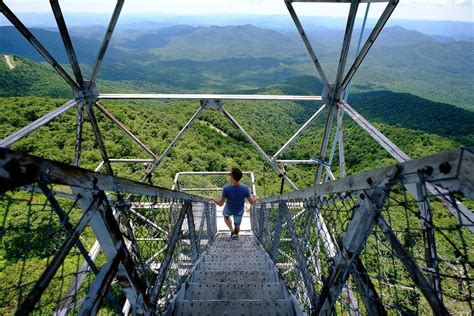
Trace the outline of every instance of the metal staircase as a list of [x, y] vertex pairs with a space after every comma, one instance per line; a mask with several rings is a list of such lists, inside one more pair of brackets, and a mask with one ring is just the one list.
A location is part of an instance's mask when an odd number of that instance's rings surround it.
[[280, 279], [273, 263], [252, 233], [240, 235], [238, 240], [229, 240], [229, 233], [219, 233], [214, 241], [198, 262], [194, 271], [178, 293], [168, 314], [181, 316], [188, 315], [302, 315], [303, 313]]

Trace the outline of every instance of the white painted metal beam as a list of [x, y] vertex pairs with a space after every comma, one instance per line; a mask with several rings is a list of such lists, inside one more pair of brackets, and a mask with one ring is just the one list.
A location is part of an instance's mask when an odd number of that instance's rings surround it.
[[284, 95], [259, 95], [229, 94], [99, 94], [98, 99], [139, 99], [162, 100], [256, 100], [279, 101], [322, 101], [322, 97], [320, 96]]

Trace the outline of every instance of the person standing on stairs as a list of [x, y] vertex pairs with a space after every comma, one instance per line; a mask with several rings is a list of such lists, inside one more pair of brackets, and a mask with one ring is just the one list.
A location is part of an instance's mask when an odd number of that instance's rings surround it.
[[[225, 186], [222, 191], [221, 198], [217, 199], [212, 197], [209, 198], [219, 206], [225, 205], [223, 211], [224, 220], [231, 232], [231, 239], [236, 240], [238, 239], [238, 235], [240, 231], [240, 226], [244, 212], [244, 208], [245, 198], [251, 205], [256, 204], [257, 198], [250, 193], [249, 188], [245, 185], [239, 184], [242, 177], [242, 171], [237, 168], [232, 168], [230, 175], [230, 185]], [[234, 229], [230, 216], [233, 216], [234, 222]]]

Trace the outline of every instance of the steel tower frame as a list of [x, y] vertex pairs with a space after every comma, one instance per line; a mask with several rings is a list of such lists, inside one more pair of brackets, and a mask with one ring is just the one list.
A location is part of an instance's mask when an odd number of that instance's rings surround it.
[[[73, 79], [41, 43], [11, 10], [4, 1], [0, 0], [0, 11], [46, 60], [71, 88], [74, 98], [15, 132], [0, 140], [0, 147], [8, 147], [72, 108], [77, 109], [77, 121], [75, 155], [74, 159], [76, 167], [80, 165], [82, 142], [82, 133], [85, 110], [90, 121], [107, 173], [113, 176], [113, 171], [110, 161], [95, 114], [97, 110], [104, 115], [137, 145], [151, 157], [152, 161], [142, 181], [148, 178], [181, 138], [184, 133], [200, 115], [204, 109], [214, 109], [222, 111], [232, 124], [239, 130], [277, 174], [284, 178], [293, 190], [298, 188], [286, 175], [282, 164], [295, 163], [316, 165], [315, 184], [321, 183], [323, 171], [327, 173], [327, 178], [335, 179], [327, 155], [330, 135], [336, 118], [336, 122], [339, 162], [339, 175], [345, 177], [345, 166], [343, 126], [342, 114], [346, 113], [399, 163], [407, 161], [411, 158], [344, 100], [344, 96], [351, 81], [378, 36], [398, 4], [399, 0], [283, 0], [323, 84], [323, 90], [321, 96], [281, 95], [239, 95], [217, 94], [103, 94], [98, 92], [95, 84], [125, 0], [117, 0], [116, 4], [94, 64], [89, 80], [84, 79], [68, 29], [58, 0], [49, 0], [74, 75]], [[159, 155], [154, 152], [100, 104], [100, 100], [115, 100], [131, 100], [135, 99], [158, 100], [191, 100], [200, 101], [200, 107], [178, 133], [163, 153]], [[324, 101], [323, 105], [305, 122], [273, 156], [266, 153], [247, 131], [239, 123], [223, 105], [226, 100], [273, 101]], [[350, 4], [349, 12], [336, 75], [334, 83], [329, 82], [313, 47], [293, 6], [294, 2], [319, 3], [343, 3]], [[326, 109], [328, 113], [321, 147], [317, 159], [299, 160], [284, 160], [278, 159], [286, 150]], [[386, 2], [385, 8], [352, 64], [346, 72], [348, 55], [359, 3]], [[474, 214], [461, 204], [466, 217], [461, 219], [464, 222], [474, 219]], [[458, 213], [445, 198], [443, 203], [453, 215]], [[430, 193], [442, 196], [439, 188], [429, 186]], [[414, 188], [408, 188], [414, 196], [419, 196]]]
[[[180, 139], [186, 131], [200, 115], [204, 109], [220, 110], [227, 118], [245, 137], [253, 146], [268, 165], [289, 184], [294, 191], [298, 188], [285, 173], [282, 163], [300, 163], [316, 165], [315, 184], [321, 183], [323, 172], [334, 179], [328, 157], [329, 139], [335, 123], [338, 134], [337, 141], [339, 145], [339, 175], [345, 176], [345, 167], [342, 114], [345, 113], [364, 130], [399, 163], [407, 162], [411, 158], [398, 147], [344, 100], [344, 96], [351, 81], [373, 44], [396, 7], [400, 0], [284, 0], [285, 4], [302, 39], [309, 55], [323, 84], [323, 90], [320, 96], [282, 95], [239, 95], [217, 94], [103, 94], [96, 90], [96, 81], [125, 0], [117, 1], [89, 79], [84, 79], [69, 32], [60, 7], [58, 0], [49, 0], [74, 76], [70, 76], [51, 54], [2, 0], [0, 0], [0, 11], [46, 60], [72, 89], [73, 98], [64, 104], [17, 131], [0, 140], [0, 147], [8, 147], [72, 108], [77, 108], [76, 144], [74, 161], [76, 166], [80, 166], [84, 117], [84, 110], [89, 118], [107, 173], [112, 176], [114, 173], [96, 117], [97, 110], [103, 114], [138, 146], [151, 157], [151, 162], [141, 182], [147, 180]], [[150, 100], [191, 100], [200, 102], [200, 106], [161, 155], [155, 153], [102, 105], [99, 100], [119, 100], [143, 99]], [[247, 131], [239, 123], [223, 105], [226, 100], [273, 101], [323, 101], [324, 103], [289, 139], [273, 156], [266, 153]], [[293, 6], [295, 2], [315, 2], [347, 3], [350, 7], [336, 75], [334, 83], [329, 82], [313, 47]], [[301, 160], [284, 160], [278, 159], [285, 151], [326, 109], [327, 115], [322, 143], [317, 159]], [[386, 3], [385, 8], [355, 59], [346, 72], [348, 55], [359, 3], [381, 2]], [[459, 202], [457, 206], [461, 212], [446, 198], [443, 189], [427, 183], [426, 189], [433, 195], [439, 198], [454, 216], [461, 214], [460, 222], [468, 227], [472, 232], [474, 228], [465, 224], [474, 221], [474, 214]], [[407, 190], [420, 200], [425, 193], [413, 185], [406, 185]], [[329, 234], [321, 217], [319, 224], [324, 232]], [[334, 245], [328, 244], [328, 252], [334, 251]], [[434, 281], [434, 288], [438, 290], [439, 279]], [[433, 261], [433, 257], [426, 260]]]

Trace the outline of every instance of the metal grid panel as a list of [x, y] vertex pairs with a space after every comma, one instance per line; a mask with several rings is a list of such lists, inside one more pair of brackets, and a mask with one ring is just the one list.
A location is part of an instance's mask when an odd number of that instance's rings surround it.
[[[58, 212], [47, 199], [44, 194], [33, 191], [16, 190], [0, 196], [1, 231], [0, 236], [0, 253], [5, 265], [0, 276], [0, 314], [11, 314], [17, 310], [25, 311], [31, 308], [31, 312], [36, 313], [52, 314], [56, 311], [65, 310], [75, 313], [79, 312], [82, 302], [95, 278], [95, 274], [105, 261], [102, 255], [96, 262], [93, 269], [95, 273], [89, 268], [83, 270], [81, 265], [85, 258], [78, 247], [86, 250], [86, 254], [93, 246], [95, 239], [90, 227], [78, 232], [80, 236], [67, 253], [58, 253], [71, 235], [71, 228], [77, 227], [84, 214], [75, 201], [55, 197], [64, 213], [60, 219]], [[27, 306], [32, 298], [34, 288], [38, 291], [37, 281], [50, 278], [49, 285], [39, 299], [33, 306]], [[59, 265], [53, 271], [54, 258], [59, 255], [63, 256]], [[49, 277], [43, 274], [46, 271], [53, 274]], [[80, 284], [76, 284], [79, 277], [84, 281]], [[70, 291], [77, 286], [77, 291]]]
[[[425, 314], [435, 313], [469, 314], [473, 312], [474, 238], [472, 231], [474, 224], [456, 198], [469, 206], [474, 206], [472, 181], [466, 181], [464, 171], [472, 167], [472, 153], [467, 150], [449, 160], [449, 153], [437, 156], [447, 158], [442, 164], [435, 158], [425, 158], [421, 164], [424, 168], [418, 168], [418, 162], [413, 161], [392, 169], [371, 173], [372, 177], [355, 176], [321, 187], [307, 188], [304, 193], [296, 191], [278, 197], [261, 200], [252, 210], [252, 229], [272, 258], [291, 289], [308, 311], [370, 314], [387, 312]], [[430, 182], [452, 190], [446, 191], [437, 187], [438, 194], [432, 194]], [[448, 212], [441, 201], [448, 201], [457, 212]]]

